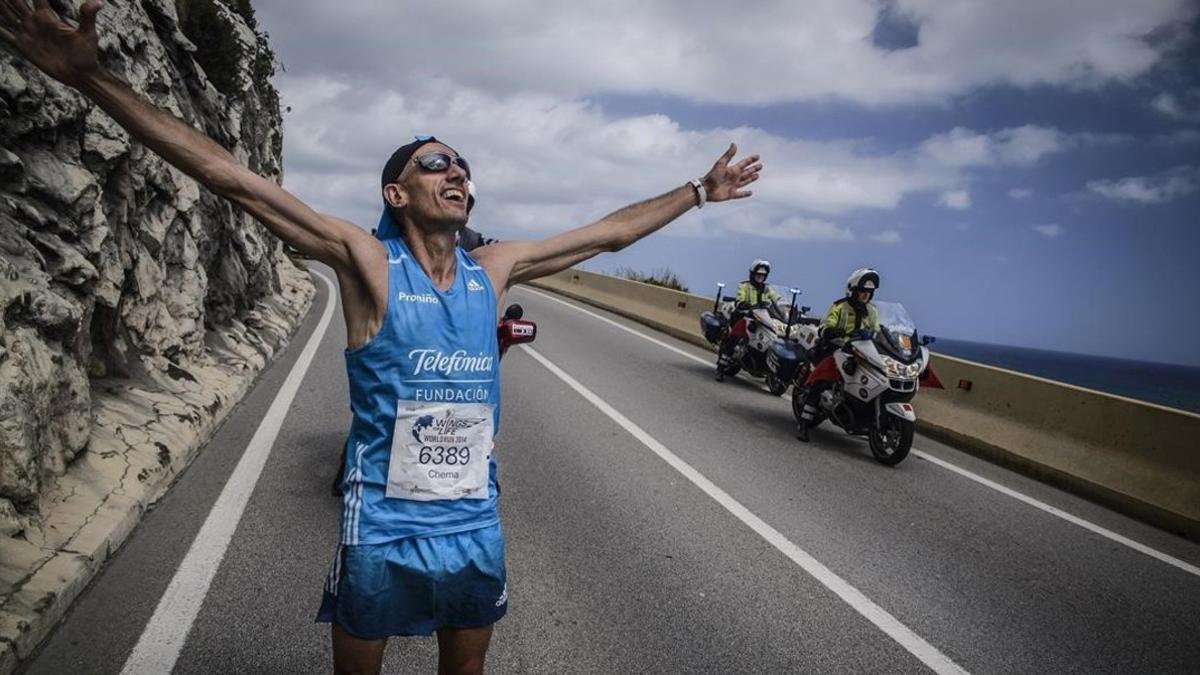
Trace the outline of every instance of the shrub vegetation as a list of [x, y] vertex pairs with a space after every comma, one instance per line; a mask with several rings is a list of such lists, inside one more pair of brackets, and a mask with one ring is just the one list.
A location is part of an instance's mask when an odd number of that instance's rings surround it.
[[622, 266], [617, 268], [615, 275], [621, 278], [637, 281], [688, 293], [688, 287], [682, 283], [675, 273], [665, 268], [653, 271], [648, 274], [637, 271], [627, 266]]

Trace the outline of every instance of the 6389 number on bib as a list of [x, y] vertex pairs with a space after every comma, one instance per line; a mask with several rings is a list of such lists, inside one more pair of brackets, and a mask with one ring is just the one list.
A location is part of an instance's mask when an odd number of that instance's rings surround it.
[[399, 401], [398, 405], [388, 472], [387, 497], [425, 501], [488, 498], [489, 460], [493, 445], [493, 406], [487, 404], [440, 403]]

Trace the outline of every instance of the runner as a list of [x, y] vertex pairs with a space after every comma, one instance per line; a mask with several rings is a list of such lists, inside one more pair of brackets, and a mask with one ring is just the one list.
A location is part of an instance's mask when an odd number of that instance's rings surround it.
[[388, 636], [437, 634], [440, 673], [481, 673], [494, 624], [508, 609], [504, 545], [498, 517], [494, 439], [500, 410], [496, 329], [498, 302], [511, 284], [560, 270], [600, 253], [622, 249], [661, 228], [694, 206], [751, 196], [747, 188], [762, 168], [754, 154], [731, 164], [737, 148], [732, 143], [705, 175], [658, 196], [620, 209], [591, 224], [542, 241], [490, 243], [466, 254], [455, 242], [474, 202], [470, 166], [454, 149], [426, 135], [398, 149], [385, 164], [381, 182], [384, 206], [375, 236], [347, 221], [319, 214], [272, 181], [254, 174], [217, 143], [143, 98], [98, 66], [95, 19], [101, 3], [91, 0], [81, 7], [78, 29], [63, 22], [46, 0], [0, 0], [0, 38], [51, 77], [75, 88], [109, 114], [136, 139], [181, 170], [250, 213], [287, 244], [336, 270], [348, 339], [346, 357], [353, 417], [349, 434], [341, 538], [326, 584], [317, 620], [331, 622], [335, 673], [379, 673]]

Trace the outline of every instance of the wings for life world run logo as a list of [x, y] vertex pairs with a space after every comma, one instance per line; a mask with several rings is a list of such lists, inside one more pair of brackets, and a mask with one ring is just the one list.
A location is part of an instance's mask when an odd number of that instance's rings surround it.
[[[411, 434], [418, 443], [461, 443], [467, 441], [466, 437], [457, 435], [459, 431], [472, 427], [484, 422], [486, 418], [465, 418], [454, 417], [453, 411], [447, 410], [444, 417], [438, 418], [432, 415], [419, 416], [412, 425]], [[429, 433], [425, 433], [428, 429]]]

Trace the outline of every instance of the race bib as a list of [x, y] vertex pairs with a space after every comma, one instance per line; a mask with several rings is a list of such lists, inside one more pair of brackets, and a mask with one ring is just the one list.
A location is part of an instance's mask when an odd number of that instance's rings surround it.
[[399, 401], [398, 405], [389, 465], [386, 497], [422, 501], [488, 498], [489, 461], [493, 446], [493, 406], [489, 404], [438, 403]]

